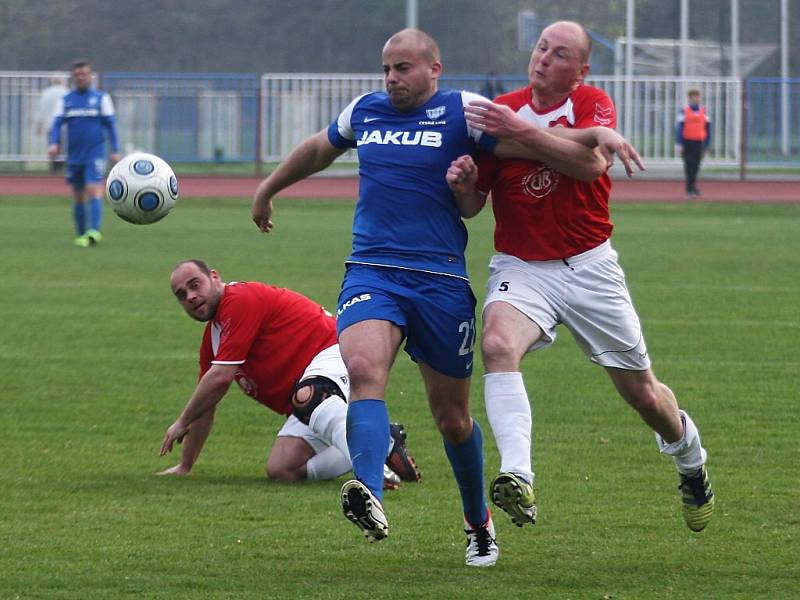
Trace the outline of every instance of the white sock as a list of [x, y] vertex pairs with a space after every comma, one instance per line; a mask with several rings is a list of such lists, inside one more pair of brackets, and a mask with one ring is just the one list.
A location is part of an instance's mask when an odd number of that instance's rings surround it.
[[345, 456], [349, 456], [346, 433], [347, 404], [338, 396], [327, 397], [313, 412], [309, 420], [309, 428], [328, 444], [335, 447]]
[[351, 470], [351, 464], [349, 456], [343, 455], [338, 448], [332, 446], [315, 455], [306, 462], [307, 480], [326, 480], [333, 479]]
[[666, 443], [660, 435], [656, 432], [656, 440], [661, 453], [672, 456], [678, 471], [686, 475], [693, 474], [706, 462], [707, 454], [701, 443], [699, 432], [692, 420], [685, 411], [679, 410], [684, 427], [684, 433], [681, 439], [671, 443]]
[[508, 372], [506, 373], [488, 373], [484, 377], [485, 409], [501, 458], [501, 471], [514, 473], [520, 475], [532, 484], [534, 477], [531, 458], [532, 448], [531, 442], [532, 414], [530, 403], [524, 385], [521, 372]]

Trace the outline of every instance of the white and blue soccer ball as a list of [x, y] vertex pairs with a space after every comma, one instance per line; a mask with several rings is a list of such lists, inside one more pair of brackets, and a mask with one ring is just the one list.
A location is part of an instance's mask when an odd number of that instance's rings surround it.
[[136, 151], [124, 157], [113, 167], [108, 176], [106, 184], [107, 198], [116, 214], [124, 220], [134, 224], [149, 224], [160, 220], [166, 216], [175, 205], [178, 198], [178, 181], [172, 169], [167, 162], [155, 155]]

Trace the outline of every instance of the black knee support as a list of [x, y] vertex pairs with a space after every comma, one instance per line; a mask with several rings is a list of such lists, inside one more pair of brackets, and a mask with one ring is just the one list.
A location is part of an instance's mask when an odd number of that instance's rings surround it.
[[[315, 376], [298, 382], [295, 386], [292, 393], [292, 411], [295, 417], [302, 422], [307, 425], [313, 412], [321, 402], [333, 395], [339, 396], [345, 402], [344, 395], [337, 385], [330, 379], [320, 376]], [[297, 395], [297, 391], [306, 387], [312, 387], [312, 392], [311, 397], [306, 401], [302, 403], [298, 402]]]

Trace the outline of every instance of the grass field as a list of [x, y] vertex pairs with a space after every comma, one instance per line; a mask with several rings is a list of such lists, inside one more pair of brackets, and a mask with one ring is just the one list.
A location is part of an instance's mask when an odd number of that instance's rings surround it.
[[[263, 476], [264, 458], [282, 420], [233, 389], [220, 407], [216, 428], [191, 476], [179, 479], [152, 475], [175, 462], [157, 456], [160, 440], [193, 389], [202, 326], [186, 317], [168, 290], [168, 275], [175, 261], [193, 256], [207, 259], [227, 279], [259, 279], [294, 288], [333, 308], [348, 248], [352, 204], [338, 202], [278, 202], [275, 233], [264, 237], [254, 229], [245, 201], [183, 201], [163, 223], [134, 227], [107, 213], [104, 244], [87, 250], [73, 247], [68, 201], [60, 198], [0, 198], [0, 263], [2, 270], [0, 357], [0, 598], [542, 598], [601, 599], [700, 598], [797, 598], [800, 572], [798, 373], [800, 369], [800, 205], [617, 205], [615, 243], [643, 322], [656, 373], [670, 386], [701, 428], [718, 502], [714, 519], [705, 532], [693, 535], [681, 521], [676, 475], [669, 459], [659, 456], [651, 433], [615, 394], [602, 369], [588, 364], [565, 329], [554, 346], [525, 360], [524, 375], [534, 403], [540, 523], [520, 531], [502, 514], [495, 514], [502, 557], [492, 570], [465, 568], [458, 493], [428, 412], [416, 368], [404, 355], [397, 360], [389, 391], [391, 416], [407, 425], [410, 447], [423, 471], [423, 482], [386, 494], [391, 537], [373, 547], [340, 514], [337, 498], [341, 481], [293, 485], [268, 483]], [[470, 267], [480, 304], [491, 247], [491, 214], [471, 220]], [[484, 424], [488, 481], [499, 462], [483, 409], [479, 364], [473, 388], [473, 413]]]

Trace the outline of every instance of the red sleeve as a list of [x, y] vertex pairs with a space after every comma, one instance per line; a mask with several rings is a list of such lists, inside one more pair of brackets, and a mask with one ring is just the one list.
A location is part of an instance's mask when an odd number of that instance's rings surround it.
[[602, 90], [588, 86], [584, 86], [579, 89], [584, 93], [575, 94], [573, 99], [575, 103], [575, 128], [586, 128], [598, 126], [602, 126], [616, 129], [617, 124], [615, 107], [610, 97]]
[[205, 328], [199, 351], [199, 370], [198, 381], [210, 369], [213, 358], [213, 353], [211, 343], [211, 338], [210, 331], [211, 325], [209, 322]]

